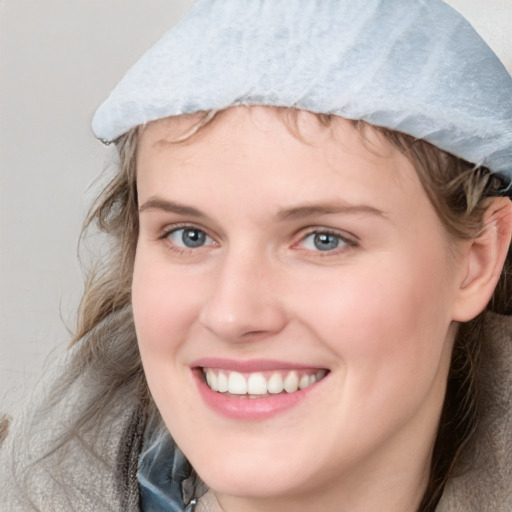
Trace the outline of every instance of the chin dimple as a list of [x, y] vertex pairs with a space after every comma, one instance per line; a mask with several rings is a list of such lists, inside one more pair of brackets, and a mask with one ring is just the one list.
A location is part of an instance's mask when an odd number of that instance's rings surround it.
[[210, 389], [217, 392], [226, 394], [253, 397], [262, 397], [274, 395], [282, 393], [293, 393], [300, 390], [305, 389], [324, 378], [327, 373], [327, 369], [293, 370], [285, 370], [269, 372], [258, 372], [242, 373], [228, 370], [207, 368], [202, 368], [206, 383]]

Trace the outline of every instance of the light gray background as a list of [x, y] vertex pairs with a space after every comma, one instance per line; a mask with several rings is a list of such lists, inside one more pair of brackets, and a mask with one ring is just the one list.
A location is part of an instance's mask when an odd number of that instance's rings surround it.
[[[63, 351], [70, 338], [65, 326], [74, 327], [76, 309], [82, 289], [82, 278], [76, 255], [77, 244], [81, 223], [95, 189], [90, 186], [109, 160], [109, 151], [93, 138], [89, 126], [93, 111], [135, 59], [173, 24], [193, 0], [0, 0], [0, 411], [9, 411], [18, 403], [40, 372], [45, 358], [50, 350]], [[512, 63], [512, 0], [449, 0], [451, 4], [465, 13], [500, 55], [510, 70]]]
[[69, 340], [66, 326], [74, 327], [75, 312], [82, 290], [82, 277], [76, 254], [78, 237], [82, 221], [94, 193], [88, 188], [105, 166], [110, 152], [93, 137], [89, 127], [93, 111], [130, 65], [174, 23], [192, 2], [187, 0], [0, 0], [0, 410], [8, 411], [23, 395], [41, 369], [44, 359], [54, 346], [63, 351]]

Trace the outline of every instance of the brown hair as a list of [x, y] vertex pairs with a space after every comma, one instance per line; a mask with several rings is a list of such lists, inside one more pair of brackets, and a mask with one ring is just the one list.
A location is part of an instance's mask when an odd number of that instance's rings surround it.
[[[145, 415], [158, 415], [147, 388], [137, 347], [130, 307], [131, 282], [138, 231], [138, 216], [136, 170], [136, 153], [140, 127], [121, 137], [116, 143], [119, 153], [118, 171], [93, 205], [84, 225], [84, 232], [93, 226], [106, 236], [110, 243], [108, 254], [90, 273], [79, 311], [77, 330], [72, 345], [83, 339], [74, 358], [74, 376], [92, 368], [96, 375], [101, 375], [101, 385], [97, 394], [76, 421], [74, 434], [78, 435], [101, 418], [122, 388], [141, 409]], [[494, 196], [503, 184], [486, 169], [478, 168], [443, 151], [422, 140], [417, 140], [408, 135], [356, 121], [354, 124], [364, 138], [366, 129], [375, 129], [408, 157], [413, 164], [424, 187], [447, 232], [454, 237], [470, 239], [479, 233], [488, 198]], [[430, 512], [435, 509], [447, 480], [452, 474], [460, 453], [470, 444], [478, 422], [478, 368], [480, 347], [483, 342], [482, 315], [460, 327], [455, 343], [445, 402], [433, 453], [430, 478], [419, 511]], [[511, 313], [511, 281], [507, 278], [512, 268], [510, 252], [502, 277], [489, 307], [501, 313]], [[297, 134], [297, 111], [287, 109], [283, 121]], [[207, 112], [195, 129], [181, 138], [191, 137], [200, 127], [215, 119], [216, 112]], [[327, 127], [334, 117], [320, 114], [317, 118]], [[116, 332], [132, 334], [115, 337]]]

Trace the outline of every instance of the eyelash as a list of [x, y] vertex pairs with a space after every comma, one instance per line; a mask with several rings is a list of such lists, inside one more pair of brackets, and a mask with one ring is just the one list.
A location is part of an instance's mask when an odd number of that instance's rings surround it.
[[[158, 238], [167, 242], [167, 248], [171, 251], [178, 254], [184, 254], [193, 252], [204, 247], [217, 245], [214, 239], [203, 229], [192, 224], [178, 224], [166, 228]], [[299, 248], [299, 250], [316, 253], [321, 257], [331, 256], [340, 254], [356, 247], [359, 245], [356, 239], [338, 231], [332, 229], [317, 227], [319, 228], [309, 228], [306, 233], [300, 235], [300, 240], [293, 244], [293, 248], [305, 243], [309, 237], [321, 235], [326, 235], [334, 237], [339, 240], [339, 245], [334, 248], [323, 251], [319, 249], [313, 249]], [[170, 235], [182, 230], [189, 230], [203, 233], [207, 240], [209, 239], [214, 243], [209, 243], [195, 247], [180, 247], [170, 240]]]

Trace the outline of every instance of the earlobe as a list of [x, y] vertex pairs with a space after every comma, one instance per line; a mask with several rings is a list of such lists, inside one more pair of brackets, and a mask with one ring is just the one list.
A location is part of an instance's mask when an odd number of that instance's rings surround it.
[[512, 203], [507, 197], [493, 198], [485, 212], [482, 232], [475, 238], [468, 242], [464, 257], [465, 273], [459, 289], [455, 307], [453, 320], [461, 322], [469, 321], [483, 311], [490, 300], [497, 284], [505, 261], [511, 240], [512, 226]]

